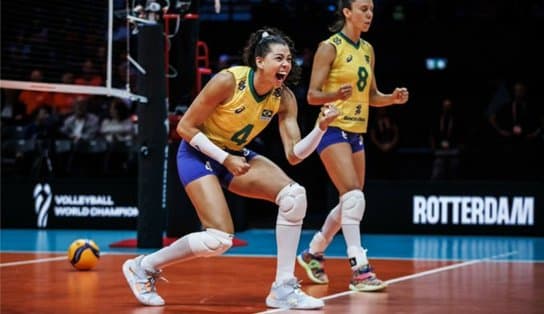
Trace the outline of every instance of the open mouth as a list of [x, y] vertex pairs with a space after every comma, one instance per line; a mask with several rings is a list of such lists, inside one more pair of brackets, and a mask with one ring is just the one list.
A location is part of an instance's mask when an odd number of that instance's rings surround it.
[[285, 80], [285, 79], [287, 76], [287, 74], [285, 73], [277, 73], [276, 76], [277, 79], [281, 81]]

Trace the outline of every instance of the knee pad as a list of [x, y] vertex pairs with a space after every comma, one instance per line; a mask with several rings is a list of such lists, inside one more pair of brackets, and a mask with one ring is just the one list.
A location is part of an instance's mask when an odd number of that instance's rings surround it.
[[366, 204], [365, 198], [363, 192], [360, 190], [353, 190], [346, 193], [341, 196], [341, 210], [342, 224], [358, 224], [361, 222], [364, 212]]
[[306, 192], [305, 188], [297, 183], [292, 183], [282, 189], [278, 194], [276, 198], [276, 203], [279, 207], [279, 210], [277, 220], [277, 224], [286, 225], [301, 225], [304, 217], [305, 217], [307, 205]]
[[229, 249], [232, 245], [232, 241], [233, 235], [224, 232], [213, 228], [209, 228], [204, 231], [194, 233], [189, 236], [189, 245], [192, 251], [196, 256], [203, 257], [207, 257], [220, 255]]

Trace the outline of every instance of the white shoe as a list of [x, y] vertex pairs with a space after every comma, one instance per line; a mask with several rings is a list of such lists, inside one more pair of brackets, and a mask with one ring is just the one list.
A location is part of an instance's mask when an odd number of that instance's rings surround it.
[[160, 275], [160, 271], [152, 272], [147, 271], [141, 267], [141, 262], [144, 256], [142, 255], [132, 259], [127, 260], [123, 265], [123, 273], [132, 291], [137, 299], [144, 305], [157, 306], [161, 306], [165, 304], [165, 301], [157, 294], [155, 284], [157, 279], [162, 278]]
[[272, 285], [271, 290], [266, 299], [266, 305], [271, 308], [294, 309], [318, 309], [324, 307], [324, 302], [321, 300], [313, 297], [306, 294], [300, 289], [300, 285], [296, 278], [291, 278], [279, 283], [275, 282]]

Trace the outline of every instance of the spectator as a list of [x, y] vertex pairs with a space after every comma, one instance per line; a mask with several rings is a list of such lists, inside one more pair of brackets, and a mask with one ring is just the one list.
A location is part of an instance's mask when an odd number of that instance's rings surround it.
[[95, 162], [96, 158], [90, 158], [89, 153], [89, 145], [91, 141], [97, 138], [98, 132], [100, 127], [99, 122], [99, 118], [94, 114], [87, 112], [87, 102], [84, 100], [79, 100], [74, 105], [74, 113], [66, 117], [60, 131], [61, 133], [72, 141], [71, 150], [65, 164], [66, 166], [65, 170], [69, 175], [74, 170], [78, 170], [74, 173], [77, 175], [92, 173], [94, 169], [89, 169], [90, 162]]
[[114, 170], [120, 170], [125, 173], [129, 167], [129, 163], [132, 159], [131, 149], [133, 140], [135, 136], [135, 127], [130, 117], [128, 107], [119, 98], [115, 98], [110, 101], [109, 116], [104, 119], [101, 124], [100, 133], [104, 139], [108, 142], [108, 150], [105, 155], [104, 164], [104, 173], [110, 173]]
[[[74, 104], [78, 98], [80, 98], [79, 94], [71, 93], [67, 93], [57, 92], [53, 94], [52, 103], [54, 109], [55, 109], [56, 113], [62, 116], [66, 116], [73, 112], [73, 108]], [[64, 84], [72, 85], [76, 83], [75, 82], [74, 74], [70, 72], [66, 72], [62, 74], [61, 82]]]
[[31, 122], [25, 126], [24, 131], [24, 135], [25, 139], [29, 140], [48, 139], [52, 139], [56, 137], [56, 133], [58, 129], [58, 120], [51, 107], [45, 105], [37, 108], [33, 113], [33, 118]]
[[[97, 86], [104, 86], [104, 79], [98, 72], [94, 63], [91, 59], [86, 59], [82, 65], [81, 72], [76, 76], [74, 80], [74, 84], [78, 85]], [[85, 94], [76, 94], [77, 99], [87, 99], [89, 103], [94, 100], [93, 98], [97, 99], [91, 95]]]
[[[37, 108], [43, 105], [51, 105], [52, 101], [52, 93], [45, 91], [27, 90], [23, 90], [19, 95], [19, 100], [25, 107], [25, 111], [26, 115], [30, 116]], [[43, 75], [42, 71], [38, 69], [34, 69], [31, 73], [29, 79], [32, 82], [43, 82]]]
[[3, 126], [10, 125], [20, 125], [24, 122], [25, 118], [25, 108], [23, 104], [18, 100], [19, 91], [14, 89], [1, 89], [1, 99], [0, 103], [1, 107], [1, 120]]
[[65, 119], [62, 127], [61, 132], [75, 143], [81, 140], [87, 141], [96, 138], [99, 130], [99, 119], [96, 115], [87, 112], [87, 103], [83, 100], [79, 100], [74, 105], [74, 112]]
[[431, 179], [453, 179], [458, 178], [460, 169], [460, 154], [462, 146], [462, 139], [463, 137], [461, 133], [464, 128], [460, 124], [459, 118], [456, 114], [453, 100], [449, 97], [443, 97], [440, 110], [438, 115], [438, 119], [434, 120], [431, 130], [430, 138], [431, 146], [433, 153], [433, 162]]
[[119, 99], [115, 98], [111, 100], [109, 110], [109, 116], [102, 121], [100, 129], [100, 133], [109, 143], [132, 141], [135, 135], [134, 125], [130, 118], [128, 107]]
[[369, 152], [369, 158], [375, 161], [371, 164], [375, 165], [369, 169], [369, 173], [373, 171], [378, 179], [390, 179], [395, 173], [394, 166], [394, 154], [399, 142], [400, 135], [398, 125], [397, 123], [389, 113], [387, 107], [379, 107], [377, 108], [373, 108], [376, 113], [375, 118], [371, 120], [371, 124], [369, 130], [369, 135], [374, 151], [373, 157]]
[[521, 81], [516, 81], [512, 87], [512, 95], [511, 99], [504, 103], [489, 115], [489, 122], [492, 128], [495, 132], [495, 138], [498, 150], [501, 158], [496, 159], [502, 164], [508, 163], [507, 167], [497, 165], [495, 170], [507, 174], [507, 178], [518, 179], [526, 179], [532, 176], [531, 166], [542, 161], [535, 160], [536, 154], [538, 136], [541, 132], [539, 116], [537, 110], [530, 101], [529, 97], [527, 84]]
[[35, 110], [32, 121], [24, 129], [25, 138], [34, 148], [32, 168], [31, 174], [36, 177], [46, 174], [53, 175], [53, 163], [51, 157], [51, 152], [53, 148], [54, 139], [56, 138], [58, 129], [58, 118], [54, 113], [52, 107], [43, 105]]

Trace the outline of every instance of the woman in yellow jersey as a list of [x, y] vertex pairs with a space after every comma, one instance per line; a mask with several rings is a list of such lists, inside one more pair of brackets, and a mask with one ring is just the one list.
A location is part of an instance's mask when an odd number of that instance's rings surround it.
[[163, 267], [194, 258], [220, 255], [231, 247], [234, 230], [233, 223], [221, 186], [238, 195], [275, 202], [279, 208], [276, 225], [277, 253], [276, 277], [266, 301], [268, 307], [301, 309], [322, 308], [323, 301], [305, 294], [294, 275], [295, 263], [302, 223], [305, 215], [307, 202], [305, 189], [294, 181], [272, 161], [246, 148], [247, 144], [264, 129], [277, 113], [279, 124], [279, 131], [286, 157], [291, 164], [297, 164], [313, 152], [328, 126], [339, 114], [334, 108], [323, 108], [314, 129], [302, 139], [297, 121], [297, 104], [293, 93], [285, 84], [293, 66], [293, 45], [291, 40], [276, 29], [266, 28], [252, 34], [244, 51], [245, 66], [236, 66], [223, 70], [212, 78], [195, 99], [178, 124], [177, 131], [182, 139], [177, 155], [178, 172], [185, 189], [197, 212], [204, 230], [186, 235], [170, 245], [151, 254], [126, 261], [123, 266], [123, 272], [134, 294], [141, 303], [148, 305], [164, 305], [164, 301], [156, 292], [155, 281]]
[[316, 150], [340, 196], [338, 205], [330, 211], [320, 231], [315, 234], [308, 248], [298, 255], [297, 260], [312, 281], [322, 284], [329, 283], [324, 268], [324, 252], [333, 237], [341, 228], [346, 242], [348, 260], [352, 271], [352, 276], [349, 288], [355, 291], [375, 291], [384, 289], [387, 285], [377, 278], [367, 259], [366, 251], [361, 244], [360, 225], [365, 209], [365, 200], [363, 190], [365, 179], [365, 160], [363, 135], [367, 130], [370, 106], [378, 107], [406, 103], [409, 95], [407, 88], [397, 88], [390, 94], [385, 94], [379, 91], [374, 74], [375, 57], [373, 47], [366, 41], [361, 38], [361, 34], [368, 31], [372, 22], [374, 5], [372, 0], [341, 0], [338, 4], [337, 12], [340, 18], [330, 29], [333, 35], [321, 42], [315, 54], [307, 99], [311, 105], [320, 105], [327, 104], [336, 107], [340, 113], [337, 119], [331, 123]]

